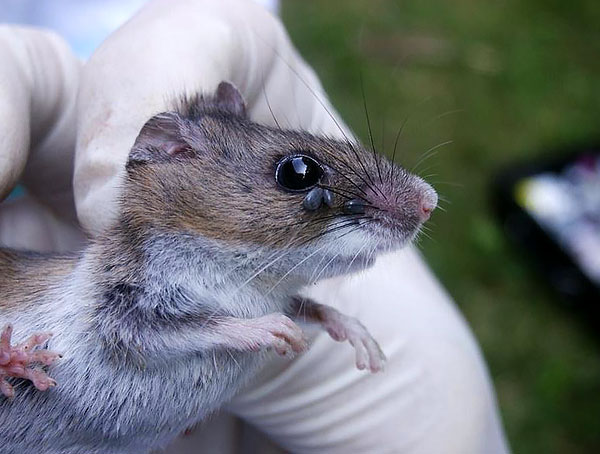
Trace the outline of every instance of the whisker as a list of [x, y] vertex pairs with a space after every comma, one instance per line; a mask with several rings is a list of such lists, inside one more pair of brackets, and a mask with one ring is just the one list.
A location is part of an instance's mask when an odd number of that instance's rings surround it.
[[[359, 186], [352, 180], [338, 169], [330, 164], [329, 165], [331, 168], [348, 181], [366, 196], [367, 194], [364, 189]], [[335, 159], [339, 162], [343, 164], [352, 172], [362, 180], [362, 177], [351, 167], [332, 153], [330, 153], [326, 150], [322, 150], [326, 153], [331, 157]]]
[[453, 140], [449, 140], [441, 143], [432, 147], [425, 152], [421, 158], [413, 167], [411, 171], [413, 173], [414, 173], [417, 167], [423, 162], [427, 159], [433, 155], [431, 154], [440, 148], [449, 144], [453, 143]]
[[[265, 270], [284, 257], [289, 254], [291, 250], [285, 250], [281, 254], [281, 250], [277, 250], [268, 256], [267, 260], [268, 260], [275, 255], [278, 254], [275, 258], [263, 266], [260, 266], [258, 270], [256, 271], [247, 279], [239, 286], [233, 291], [233, 295], [238, 292], [254, 279], [258, 276]], [[294, 240], [292, 239], [288, 242], [288, 246]]]
[[342, 253], [338, 252], [330, 259], [320, 271], [312, 282], [313, 284], [317, 282], [322, 274], [324, 273], [327, 268], [335, 259], [341, 255], [341, 254]]
[[242, 369], [240, 365], [229, 350], [230, 349], [225, 349], [225, 350], [228, 354], [232, 360], [236, 365], [241, 372]]
[[399, 141], [409, 117], [407, 116], [404, 120], [396, 135], [396, 137], [394, 143], [393, 152], [391, 161], [393, 165], [390, 168], [389, 176], [390, 182], [393, 178], [393, 174], [395, 170], [394, 166], [397, 163], [395, 162], [396, 156], [397, 148]]
[[453, 109], [455, 110], [450, 110], [436, 116], [431, 119], [423, 124], [422, 127], [424, 128], [429, 126], [436, 121], [447, 116], [459, 113], [465, 112], [465, 109]]
[[373, 254], [377, 248], [378, 248], [381, 242], [381, 240], [379, 240], [373, 247], [369, 253], [367, 255], [365, 260], [365, 264], [369, 263], [371, 259]]
[[[419, 171], [419, 172], [420, 177], [423, 173], [431, 171], [431, 170], [439, 168], [440, 164], [439, 162], [434, 162], [434, 163], [425, 168], [424, 169]], [[435, 151], [435, 152], [431, 154], [428, 158], [428, 159], [438, 154], [438, 151]], [[432, 174], [435, 176], [437, 176], [437, 174]], [[427, 177], [423, 177], [421, 178], [425, 178]]]
[[[315, 240], [324, 235], [329, 234], [346, 227], [350, 225], [354, 225], [358, 220], [370, 218], [366, 216], [363, 218], [353, 218], [349, 220], [343, 220], [328, 226], [325, 230], [304, 240], [297, 244], [293, 244], [292, 242], [297, 236], [288, 242], [287, 247], [282, 253], [266, 264], [262, 266], [240, 285], [235, 289], [233, 293], [236, 293], [257, 277], [267, 269], [286, 256], [293, 252], [294, 248], [298, 248], [311, 241]], [[275, 251], [275, 253], [271, 254], [269, 258], [276, 254], [282, 251]]]
[[[285, 278], [301, 265], [308, 260], [313, 256], [328, 246], [329, 246], [327, 243], [314, 251], [295, 265], [282, 276], [264, 295], [265, 296], [269, 295]], [[353, 229], [341, 235], [339, 235], [331, 241], [337, 241], [348, 234], [351, 233], [357, 229], [363, 227], [359, 225]], [[335, 231], [340, 230], [340, 228], [336, 228]], [[347, 227], [348, 225], [342, 226]]]
[[346, 199], [352, 199], [358, 197], [364, 200], [365, 200], [362, 196], [358, 195], [352, 191], [347, 190], [342, 188], [335, 188], [335, 187], [320, 183], [319, 182], [316, 186], [322, 189], [326, 189]]
[[385, 120], [386, 116], [385, 114], [382, 121], [381, 136], [381, 148], [380, 146], [381, 153], [385, 153], [385, 141], [386, 127], [386, 122]]
[[[307, 301], [303, 298], [301, 298], [300, 306], [298, 308], [296, 312], [296, 317], [298, 317], [302, 316], [305, 322], [306, 320], [306, 306], [305, 301]], [[303, 314], [301, 313], [304, 312]]]
[[351, 191], [345, 189], [339, 188], [335, 188], [328, 185], [318, 184], [317, 186], [321, 188], [326, 189], [347, 199], [359, 198], [368, 203], [363, 206], [369, 206], [375, 208], [375, 206], [371, 205], [369, 200], [362, 196]]
[[[380, 188], [373, 188], [374, 184], [354, 147], [352, 142], [331, 111], [327, 107], [324, 102], [315, 91], [298, 72], [277, 50], [277, 49], [261, 36], [257, 33], [254, 34], [262, 41], [264, 45], [269, 46], [274, 53], [288, 68], [309, 91], [332, 120], [350, 147], [360, 165], [372, 184], [368, 185], [370, 189], [374, 190]], [[379, 191], [385, 198], [385, 194], [380, 190]], [[357, 176], [362, 179], [362, 178], [357, 172]]]
[[264, 73], [263, 75], [262, 82], [263, 88], [263, 92], [266, 103], [269, 111], [278, 129], [282, 130], [282, 129], [273, 111], [267, 95], [264, 79]]
[[365, 167], [360, 157], [353, 144], [349, 143], [348, 144], [348, 145], [353, 152], [356, 158], [364, 172], [367, 177], [371, 183], [372, 184], [369, 184], [363, 179], [359, 176], [361, 179], [371, 190], [379, 192], [383, 196], [385, 197], [385, 195], [380, 188], [375, 185]]
[[339, 225], [339, 224], [335, 225], [334, 228], [330, 229], [329, 228], [307, 239], [298, 245], [295, 245], [295, 247], [299, 247], [309, 242], [317, 239], [327, 234], [332, 233], [345, 227], [356, 224], [360, 220], [367, 220], [371, 218], [370, 216], [366, 216], [359, 218], [354, 218], [346, 224]]
[[435, 240], [423, 229], [421, 229], [420, 231], [419, 229], [418, 235], [422, 235], [426, 237], [428, 240], [433, 241]]
[[344, 138], [349, 142], [348, 136], [335, 117], [325, 104], [317, 94], [313, 88], [309, 85], [293, 66], [280, 54], [276, 48], [265, 39], [257, 33], [255, 32], [256, 36], [262, 41], [265, 46], [269, 46], [273, 52], [288, 68], [309, 91], [329, 116], [341, 133]]
[[[281, 55], [277, 50], [264, 39], [260, 35], [256, 34], [256, 35], [265, 45], [269, 46], [274, 53], [288, 68], [309, 91], [329, 116], [343, 136], [353, 152], [356, 158], [368, 179], [371, 181], [371, 185], [366, 185], [373, 190], [378, 190], [385, 198], [385, 194], [380, 189], [376, 187], [354, 147], [348, 136], [335, 117], [315, 91], [300, 75], [294, 67], [285, 59]], [[356, 175], [362, 179], [358, 174]]]
[[434, 180], [430, 182], [433, 183], [431, 184], [437, 185], [439, 184], [451, 186], [459, 188], [464, 188], [465, 186], [464, 184], [456, 182], [452, 182], [436, 180]]
[[[345, 165], [345, 167], [349, 170], [363, 182], [366, 186], [374, 191], [376, 190], [376, 186], [375, 188], [363, 178], [361, 174], [356, 170], [340, 159], [336, 155], [332, 153], [327, 150], [322, 150], [326, 153], [331, 157], [335, 159], [339, 162]], [[359, 164], [362, 168], [365, 173], [368, 177], [368, 174], [360, 157], [355, 149], [353, 144], [350, 142], [345, 143], [353, 152]], [[361, 192], [366, 193], [363, 189], [359, 187], [354, 183], [353, 183]], [[378, 191], [381, 192], [381, 190], [377, 188]]]
[[[338, 257], [341, 253], [338, 252], [338, 253], [331, 258], [319, 273], [313, 282], [317, 282], [319, 278], [330, 264], [332, 263], [334, 259]], [[347, 268], [346, 273], [347, 273], [353, 263], [362, 250], [363, 250], [367, 243], [365, 243], [359, 250], [350, 263]], [[352, 232], [357, 230], [365, 225], [371, 221], [373, 221], [373, 219], [369, 219], [371, 220], [365, 222], [349, 232], [347, 233], [352, 233]], [[339, 241], [340, 238], [335, 239]]]
[[319, 268], [322, 262], [326, 259], [326, 255], [323, 255], [323, 256], [316, 266], [315, 269], [308, 280], [308, 285], [311, 285], [313, 284], [318, 280], [316, 279], [313, 280], [314, 275], [315, 277], [316, 272]]
[[299, 221], [285, 225], [288, 227], [299, 225], [304, 225], [309, 224], [313, 222], [317, 222], [324, 221], [337, 218], [355, 216], [360, 216], [360, 214], [351, 214], [353, 213], [348, 214], [339, 212], [341, 213], [336, 213], [319, 217], [317, 217]]
[[303, 259], [286, 272], [263, 296], [268, 296], [283, 280], [297, 268], [316, 254], [328, 246], [329, 245], [325, 244], [318, 248]]
[[372, 130], [369, 116], [364, 88], [363, 77], [362, 79], [362, 73], [360, 74], [361, 90], [363, 98], [363, 104], [368, 128], [369, 138], [374, 158], [381, 183], [383, 183], [379, 163], [372, 133]]
[[356, 259], [368, 244], [366, 241], [363, 245], [357, 252], [353, 258], [350, 262], [346, 269], [346, 274], [348, 273], [352, 265]]

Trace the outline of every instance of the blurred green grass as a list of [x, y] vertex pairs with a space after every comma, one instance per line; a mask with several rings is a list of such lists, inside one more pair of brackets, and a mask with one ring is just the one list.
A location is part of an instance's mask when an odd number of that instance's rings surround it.
[[[327, 91], [343, 118], [367, 143], [368, 138], [361, 91], [362, 78], [376, 142], [390, 154], [399, 127], [408, 118], [399, 146], [398, 160], [409, 169], [416, 164], [418, 173], [428, 178], [449, 202], [441, 204], [447, 211], [437, 211], [432, 220], [430, 237], [419, 244], [433, 269], [456, 300], [474, 330], [489, 364], [507, 433], [515, 453], [575, 454], [600, 452], [600, 337], [562, 306], [504, 236], [490, 209], [488, 188], [491, 177], [504, 164], [600, 136], [600, 3], [596, 0], [564, 2], [560, 0], [446, 1], [367, 1], [323, 2], [307, 1], [284, 1], [282, 15], [294, 43], [318, 72]], [[439, 147], [432, 156], [419, 163], [425, 151], [450, 139], [453, 143]]]

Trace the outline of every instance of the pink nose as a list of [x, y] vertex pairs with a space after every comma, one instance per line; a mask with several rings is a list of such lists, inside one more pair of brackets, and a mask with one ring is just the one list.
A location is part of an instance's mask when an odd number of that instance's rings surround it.
[[430, 217], [432, 212], [435, 208], [438, 202], [432, 197], [425, 196], [421, 201], [420, 208], [420, 212], [419, 214], [422, 222], [427, 221]]

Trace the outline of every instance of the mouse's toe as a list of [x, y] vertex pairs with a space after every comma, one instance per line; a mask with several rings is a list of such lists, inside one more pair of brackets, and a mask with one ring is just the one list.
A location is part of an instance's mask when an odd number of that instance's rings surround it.
[[51, 337], [51, 333], [36, 333], [32, 335], [25, 341], [16, 345], [11, 345], [11, 341], [13, 329], [11, 324], [5, 326], [0, 335], [0, 392], [9, 398], [14, 396], [14, 390], [11, 384], [7, 380], [9, 377], [26, 379], [31, 381], [38, 390], [44, 391], [57, 384], [48, 374], [39, 366], [43, 365], [48, 366], [61, 356], [57, 353], [41, 348], [46, 341]]

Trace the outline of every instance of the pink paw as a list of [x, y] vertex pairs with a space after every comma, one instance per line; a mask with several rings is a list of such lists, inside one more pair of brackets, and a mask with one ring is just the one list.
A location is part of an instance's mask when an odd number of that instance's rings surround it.
[[51, 333], [37, 333], [32, 335], [24, 342], [11, 347], [11, 338], [13, 329], [11, 325], [7, 325], [2, 331], [0, 335], [0, 392], [7, 397], [14, 397], [14, 389], [5, 378], [10, 377], [29, 379], [38, 390], [44, 391], [51, 387], [55, 386], [56, 382], [45, 373], [39, 366], [42, 365], [51, 365], [60, 355], [54, 352], [42, 349], [34, 348], [41, 345], [51, 337]]
[[307, 343], [302, 330], [296, 323], [286, 316], [280, 313], [272, 313], [265, 316], [253, 319], [248, 321], [256, 331], [257, 335], [257, 346], [262, 347], [272, 347], [280, 355], [285, 356], [294, 353], [301, 353], [307, 349]]
[[354, 347], [356, 354], [356, 365], [359, 370], [369, 369], [373, 373], [383, 370], [386, 359], [384, 354], [375, 340], [364, 326], [357, 319], [347, 316], [332, 308], [327, 306], [320, 306], [320, 312], [322, 319], [322, 325], [333, 339], [341, 342], [347, 340]]

